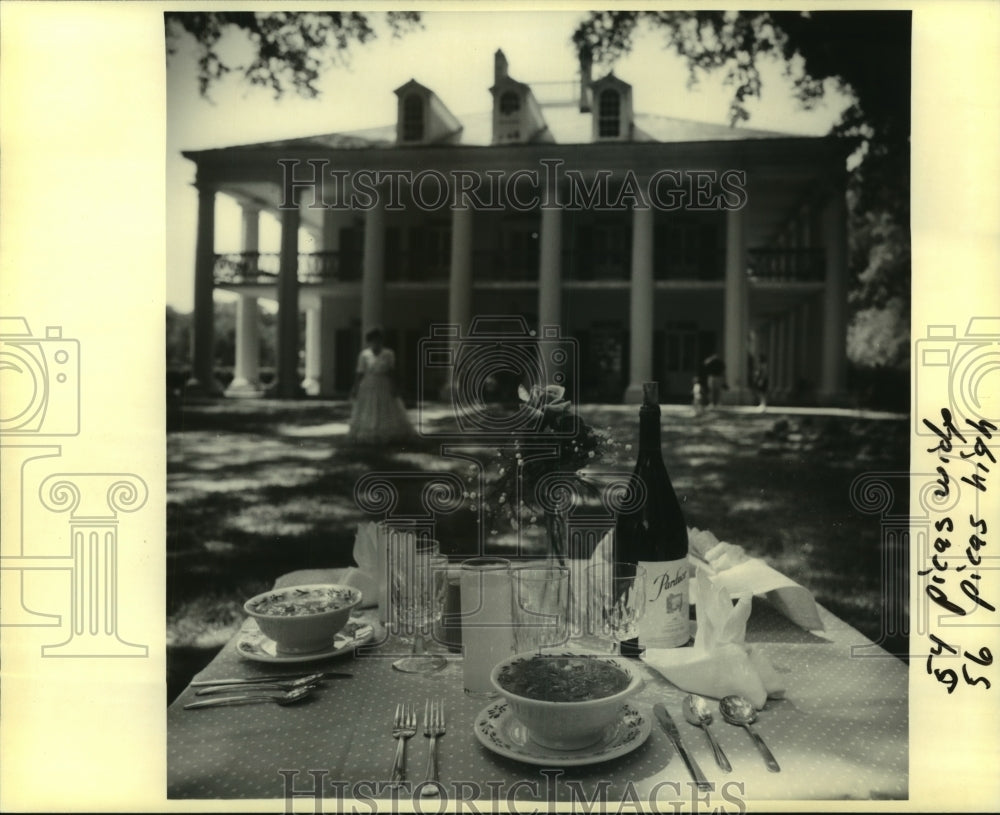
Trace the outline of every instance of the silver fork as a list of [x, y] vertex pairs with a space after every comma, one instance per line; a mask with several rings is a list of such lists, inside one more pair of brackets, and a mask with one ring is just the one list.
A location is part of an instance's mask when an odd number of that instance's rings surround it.
[[429, 738], [429, 752], [424, 781], [421, 787], [421, 797], [439, 796], [440, 792], [440, 786], [438, 780], [437, 738], [445, 734], [445, 725], [443, 701], [433, 703], [429, 700], [425, 703], [424, 720], [424, 735]]
[[392, 734], [397, 743], [390, 778], [390, 782], [394, 785], [399, 785], [405, 778], [405, 751], [406, 741], [417, 733], [417, 719], [415, 711], [408, 704], [398, 704], [395, 711]]

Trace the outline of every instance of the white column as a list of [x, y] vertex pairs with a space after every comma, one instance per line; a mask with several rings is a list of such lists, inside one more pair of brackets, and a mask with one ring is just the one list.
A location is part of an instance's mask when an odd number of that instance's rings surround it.
[[320, 340], [321, 344], [319, 366], [319, 395], [329, 397], [334, 395], [336, 370], [336, 335], [337, 327], [334, 308], [335, 298], [329, 295], [320, 297]]
[[198, 189], [198, 207], [196, 240], [192, 364], [192, 374], [185, 388], [197, 393], [216, 394], [221, 391], [214, 377], [214, 278], [215, 253], [214, 242], [215, 218], [215, 189], [202, 184]]
[[459, 326], [464, 334], [468, 329], [472, 314], [472, 255], [473, 233], [473, 209], [453, 209], [452, 214], [449, 301], [449, 322]]
[[259, 250], [259, 233], [260, 211], [259, 207], [251, 204], [241, 204], [242, 250], [245, 253], [257, 253]]
[[258, 393], [259, 357], [258, 299], [254, 296], [241, 293], [237, 304], [236, 325], [236, 353], [234, 379], [226, 391], [226, 395], [254, 395]]
[[726, 216], [726, 256], [724, 314], [724, 359], [727, 371], [726, 380], [730, 387], [730, 398], [741, 404], [746, 398], [747, 368], [747, 289], [745, 231], [743, 210], [729, 210]]
[[[237, 306], [236, 325], [236, 353], [234, 378], [226, 391], [226, 395], [255, 395], [258, 391], [259, 357], [258, 304], [256, 297], [241, 292]], [[241, 222], [242, 232], [241, 247], [246, 259], [253, 262], [252, 268], [257, 269], [257, 260], [256, 256], [259, 251], [259, 233], [260, 211], [259, 206], [243, 203], [241, 207]]]
[[277, 375], [274, 391], [274, 395], [280, 398], [294, 398], [300, 394], [298, 375], [299, 345], [298, 262], [298, 233], [300, 225], [300, 213], [297, 206], [281, 210], [281, 244], [278, 287], [278, 311], [276, 353]]
[[653, 247], [653, 209], [633, 209], [630, 315], [630, 381], [624, 397], [626, 403], [640, 403], [642, 399], [643, 383], [652, 379], [652, 355], [654, 308]]
[[820, 396], [828, 401], [843, 395], [846, 384], [846, 333], [847, 291], [846, 204], [842, 186], [837, 191], [823, 213], [822, 227], [825, 252], [825, 284], [823, 302], [823, 326], [820, 390]]
[[[462, 336], [467, 335], [472, 317], [472, 258], [473, 236], [473, 209], [452, 209], [448, 321], [452, 325], [458, 326]], [[445, 401], [450, 400], [454, 384], [451, 378], [455, 368], [450, 368], [446, 381], [442, 383], [440, 398]], [[456, 346], [460, 340], [456, 337], [452, 342], [452, 354], [456, 353]]]
[[307, 395], [316, 396], [320, 394], [321, 384], [322, 336], [322, 315], [320, 303], [309, 304], [306, 310], [305, 343], [305, 377], [302, 384], [303, 389]]
[[375, 326], [382, 326], [384, 319], [385, 257], [385, 217], [380, 195], [374, 206], [365, 212], [362, 271], [362, 336]]
[[562, 210], [558, 208], [541, 208], [539, 281], [538, 298], [539, 330], [544, 326], [561, 326], [561, 308], [562, 286], [561, 265], [562, 243], [561, 237], [562, 223]]

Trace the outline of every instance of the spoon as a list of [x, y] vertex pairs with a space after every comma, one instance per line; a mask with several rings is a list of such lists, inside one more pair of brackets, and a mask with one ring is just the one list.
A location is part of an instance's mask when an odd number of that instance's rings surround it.
[[264, 690], [291, 690], [301, 687], [312, 687], [322, 680], [324, 674], [318, 673], [303, 677], [281, 681], [271, 681], [240, 685], [228, 684], [212, 685], [196, 691], [196, 695], [207, 695], [223, 693]]
[[726, 756], [709, 728], [709, 724], [714, 720], [707, 701], [701, 696], [690, 694], [684, 699], [684, 714], [687, 721], [691, 724], [702, 728], [706, 735], [713, 749], [717, 765], [726, 772], [731, 772], [732, 768]]
[[200, 700], [184, 705], [184, 709], [245, 704], [264, 702], [274, 702], [280, 705], [288, 705], [296, 703], [305, 699], [311, 695], [316, 686], [307, 686], [297, 688], [284, 692], [276, 692], [235, 696], [225, 696], [217, 698]]
[[720, 710], [725, 720], [731, 724], [744, 727], [753, 740], [764, 759], [768, 770], [774, 772], [780, 772], [780, 767], [774, 757], [762, 739], [750, 726], [757, 718], [756, 710], [750, 701], [740, 695], [731, 695], [723, 698], [720, 702]]

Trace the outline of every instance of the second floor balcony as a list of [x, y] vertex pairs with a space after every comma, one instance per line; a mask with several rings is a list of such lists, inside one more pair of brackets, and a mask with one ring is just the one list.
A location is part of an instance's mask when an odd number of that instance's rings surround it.
[[[747, 273], [751, 280], [769, 283], [823, 281], [825, 273], [825, 256], [821, 248], [790, 250], [750, 249], [747, 256]], [[472, 277], [474, 282], [537, 284], [539, 273], [538, 251], [473, 250]], [[616, 282], [627, 284], [631, 275], [631, 252], [586, 252], [570, 249], [562, 252], [561, 272], [564, 282]], [[222, 286], [276, 285], [280, 269], [280, 254], [276, 252], [240, 252], [215, 255], [214, 282]], [[363, 265], [361, 251], [323, 251], [298, 254], [298, 279], [302, 285], [313, 285], [361, 282]], [[385, 280], [390, 283], [402, 282], [447, 285], [450, 278], [450, 259], [447, 253], [405, 252], [387, 252], [385, 259]], [[655, 256], [654, 276], [657, 281], [697, 282], [724, 280], [723, 256], [721, 252], [703, 257], [689, 258]]]

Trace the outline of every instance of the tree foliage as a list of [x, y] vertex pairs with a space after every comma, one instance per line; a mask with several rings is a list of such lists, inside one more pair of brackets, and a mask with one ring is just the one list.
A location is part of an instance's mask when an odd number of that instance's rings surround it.
[[[250, 85], [270, 87], [278, 97], [290, 90], [308, 98], [318, 95], [317, 81], [326, 68], [349, 63], [351, 45], [364, 44], [377, 37], [370, 16], [359, 12], [332, 12], [164, 12], [168, 60], [176, 53], [181, 39], [187, 34], [194, 38], [198, 54], [198, 78], [200, 94], [207, 97], [211, 87], [231, 73], [238, 72]], [[394, 36], [399, 36], [420, 25], [419, 12], [386, 12], [385, 19]], [[249, 45], [249, 60], [237, 62], [221, 46], [223, 37], [229, 34], [241, 35], [245, 45]]]
[[581, 54], [589, 54], [596, 63], [612, 63], [631, 50], [638, 32], [651, 28], [665, 35], [665, 47], [687, 60], [691, 84], [708, 72], [725, 71], [725, 82], [733, 88], [729, 114], [732, 125], [750, 119], [749, 101], [762, 95], [761, 61], [778, 60], [791, 82], [794, 98], [806, 109], [812, 108], [833, 87], [850, 93], [854, 100], [832, 132], [836, 135], [861, 137], [864, 141], [859, 206], [867, 208], [908, 208], [909, 126], [910, 122], [910, 16], [908, 12], [801, 12], [647, 11], [633, 12], [595, 11], [575, 30], [572, 40]]

